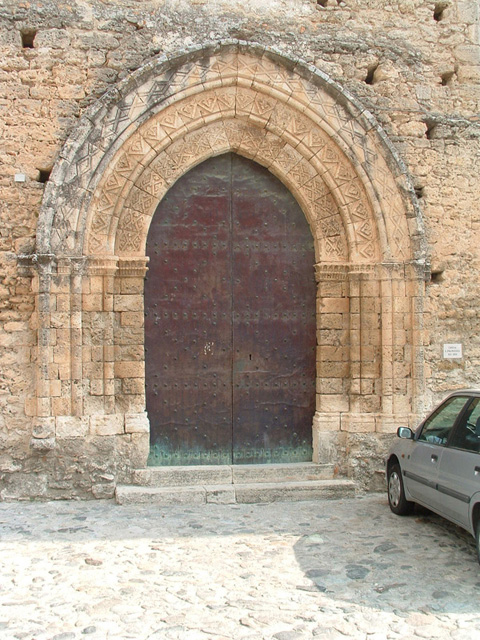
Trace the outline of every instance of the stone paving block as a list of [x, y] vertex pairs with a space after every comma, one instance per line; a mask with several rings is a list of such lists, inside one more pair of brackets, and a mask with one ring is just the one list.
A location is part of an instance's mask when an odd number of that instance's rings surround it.
[[12, 503], [0, 502], [0, 573], [4, 590], [0, 615], [0, 636], [5, 639], [24, 638], [79, 640], [86, 638], [181, 640], [209, 638], [240, 640], [308, 640], [367, 640], [429, 638], [471, 640], [480, 636], [478, 608], [478, 568], [473, 537], [425, 510], [418, 509], [414, 517], [399, 518], [391, 514], [384, 494], [355, 498], [255, 505], [247, 504], [114, 504], [111, 500], [76, 502]]

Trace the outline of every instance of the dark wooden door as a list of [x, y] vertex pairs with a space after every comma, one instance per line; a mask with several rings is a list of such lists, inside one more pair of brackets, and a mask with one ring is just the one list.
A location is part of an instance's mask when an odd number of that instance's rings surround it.
[[151, 464], [215, 464], [311, 461], [311, 437], [315, 398], [315, 296], [313, 239], [302, 210], [284, 185], [264, 167], [234, 154], [227, 154], [205, 161], [180, 179], [161, 202], [153, 218], [146, 246], [150, 261], [145, 288], [145, 324], [147, 409], [151, 426]]

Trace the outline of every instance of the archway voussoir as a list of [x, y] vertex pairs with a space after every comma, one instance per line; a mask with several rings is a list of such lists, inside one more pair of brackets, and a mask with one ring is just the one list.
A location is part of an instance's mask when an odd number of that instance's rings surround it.
[[263, 166], [270, 168], [277, 158], [282, 152], [287, 143], [277, 136], [265, 129], [259, 130], [255, 130], [258, 140], [258, 144], [256, 157]]
[[291, 170], [302, 161], [302, 157], [293, 147], [289, 145], [285, 145], [281, 152], [279, 153], [274, 162], [271, 166], [283, 176], [288, 176]]
[[345, 239], [338, 235], [320, 239], [320, 261], [324, 261], [326, 263], [336, 263], [340, 264], [351, 259]]
[[300, 161], [287, 174], [289, 180], [291, 180], [296, 184], [299, 189], [303, 190], [303, 186], [308, 183], [309, 183], [318, 175], [314, 167], [299, 153]]
[[163, 196], [167, 189], [167, 184], [164, 178], [155, 172], [151, 163], [143, 172], [136, 182], [135, 185], [140, 189], [152, 195], [158, 200]]
[[161, 125], [159, 119], [152, 117], [151, 119], [145, 122], [139, 130], [139, 133], [155, 152], [156, 152], [170, 140], [170, 139], [167, 133]]
[[126, 208], [119, 221], [116, 236], [115, 254], [119, 256], [141, 256], [145, 248], [145, 240], [151, 219], [151, 215], [147, 215], [135, 210]]
[[128, 156], [137, 163], [145, 167], [155, 155], [156, 151], [142, 135], [142, 131], [137, 129], [133, 135], [129, 137], [123, 146], [123, 149]]
[[135, 185], [133, 185], [129, 192], [128, 196], [125, 201], [124, 205], [127, 209], [131, 209], [139, 213], [146, 215], [150, 215], [158, 202], [157, 197], [140, 189]]
[[150, 166], [153, 171], [162, 178], [167, 185], [171, 185], [183, 172], [183, 168], [177, 163], [175, 159], [168, 155], [166, 151], [162, 151], [152, 162]]
[[213, 153], [218, 154], [224, 151], [230, 150], [230, 145], [224, 123], [224, 119], [212, 123], [205, 127], [204, 132], [208, 139]]

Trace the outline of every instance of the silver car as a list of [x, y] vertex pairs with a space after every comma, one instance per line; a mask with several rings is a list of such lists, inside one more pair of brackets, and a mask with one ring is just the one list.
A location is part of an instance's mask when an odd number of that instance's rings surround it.
[[480, 563], [480, 390], [462, 390], [450, 394], [419, 426], [414, 433], [409, 427], [400, 427], [397, 431], [398, 438], [390, 450], [386, 463], [386, 470], [389, 506], [396, 515], [405, 515], [411, 512], [415, 502], [422, 505], [466, 529], [476, 538], [477, 559]]

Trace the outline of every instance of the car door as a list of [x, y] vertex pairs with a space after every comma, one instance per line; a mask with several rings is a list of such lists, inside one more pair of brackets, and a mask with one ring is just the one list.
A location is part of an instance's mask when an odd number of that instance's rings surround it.
[[449, 398], [428, 417], [423, 424], [414, 442], [409, 456], [404, 464], [404, 481], [407, 489], [414, 500], [436, 511], [441, 510], [443, 496], [438, 493], [438, 475], [441, 462], [447, 441], [460, 413], [467, 402], [467, 396], [454, 396]]
[[438, 482], [438, 490], [441, 500], [443, 514], [463, 526], [469, 528], [469, 516], [470, 500], [473, 495], [480, 491], [480, 398], [476, 397], [472, 399], [458, 421], [443, 452], [439, 467]]

